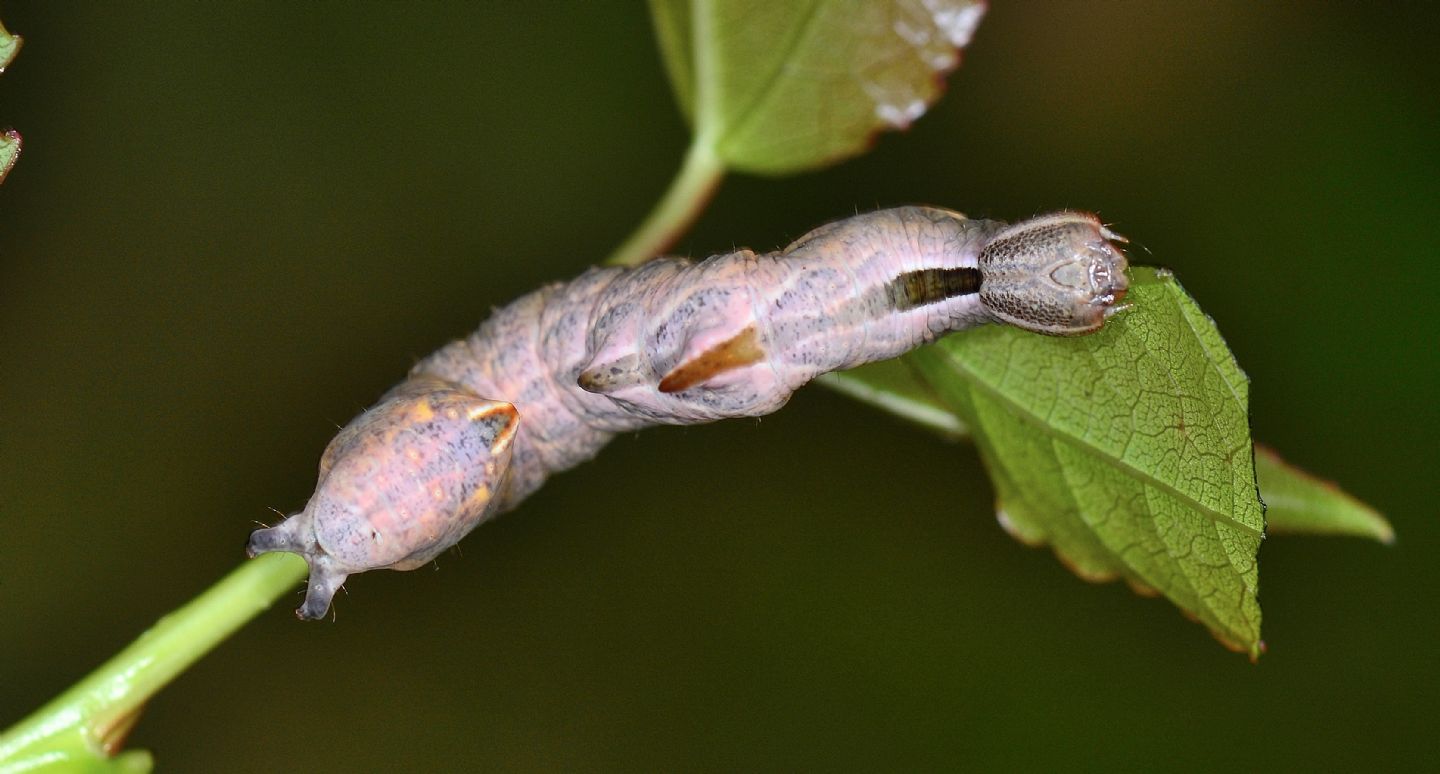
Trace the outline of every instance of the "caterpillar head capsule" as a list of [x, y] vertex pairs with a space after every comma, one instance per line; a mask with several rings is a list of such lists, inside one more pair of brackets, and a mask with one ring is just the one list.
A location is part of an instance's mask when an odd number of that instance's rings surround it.
[[1065, 336], [1086, 334], [1098, 330], [1109, 317], [1125, 307], [1119, 305], [1128, 290], [1127, 260], [1123, 252], [1111, 242], [1125, 240], [1109, 230], [1093, 214], [1065, 211], [1020, 222], [1002, 231], [988, 243], [977, 258], [982, 277], [979, 299], [996, 319], [1036, 333]]
[[482, 399], [469, 390], [441, 380], [412, 380], [350, 423], [329, 445], [322, 459], [316, 490], [304, 509], [275, 527], [253, 531], [246, 550], [251, 557], [276, 550], [300, 554], [311, 568], [304, 603], [295, 613], [304, 620], [324, 617], [333, 596], [350, 574], [376, 569], [409, 570], [424, 564], [459, 540], [493, 511], [509, 468], [511, 445], [518, 427], [518, 416], [512, 404]]

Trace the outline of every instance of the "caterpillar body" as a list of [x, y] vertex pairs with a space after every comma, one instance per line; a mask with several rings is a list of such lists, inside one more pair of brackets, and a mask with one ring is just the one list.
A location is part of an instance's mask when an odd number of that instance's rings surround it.
[[820, 374], [897, 356], [949, 332], [994, 321], [1049, 335], [1079, 335], [1097, 330], [1119, 309], [1127, 288], [1125, 255], [1112, 241], [1123, 241], [1088, 213], [1060, 212], [1009, 225], [936, 208], [902, 207], [860, 215], [820, 227], [778, 252], [758, 255], [746, 249], [696, 262], [665, 257], [631, 268], [593, 268], [571, 281], [544, 287], [499, 310], [470, 337], [453, 342], [416, 364], [408, 378], [340, 432], [322, 456], [317, 487], [306, 507], [278, 525], [251, 533], [247, 553], [294, 552], [306, 558], [310, 571], [306, 597], [296, 614], [303, 619], [322, 618], [347, 575], [374, 569], [412, 569], [426, 563], [492, 515], [512, 509], [553, 474], [591, 459], [614, 435], [656, 424], [693, 424], [767, 414], [783, 406], [795, 390]]

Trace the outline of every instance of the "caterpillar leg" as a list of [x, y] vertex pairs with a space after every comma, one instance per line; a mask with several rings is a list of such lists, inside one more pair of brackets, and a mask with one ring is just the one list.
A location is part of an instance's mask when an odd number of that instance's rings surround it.
[[310, 568], [304, 602], [295, 612], [301, 620], [313, 620], [321, 618], [327, 613], [332, 599], [348, 577], [348, 572], [336, 568], [335, 564], [324, 550], [319, 548], [314, 535], [313, 520], [305, 518], [303, 512], [294, 515], [275, 527], [253, 531], [248, 541], [246, 552], [252, 558], [261, 554], [273, 552], [288, 552], [298, 554], [305, 558]]
[[511, 444], [518, 429], [518, 413], [510, 403], [482, 399], [469, 390], [440, 380], [422, 379], [407, 383], [349, 424], [331, 443], [324, 454], [317, 489], [303, 510], [274, 527], [253, 532], [246, 550], [250, 556], [281, 550], [303, 556], [311, 568], [305, 602], [296, 612], [301, 619], [319, 619], [328, 611], [331, 599], [349, 575], [374, 569], [406, 570], [421, 566], [454, 544], [495, 510], [509, 468]]
[[334, 596], [348, 577], [347, 573], [335, 571], [329, 567], [329, 562], [321, 557], [310, 562], [310, 572], [307, 582], [307, 589], [303, 603], [296, 611], [296, 616], [302, 620], [317, 620], [325, 616], [329, 609]]

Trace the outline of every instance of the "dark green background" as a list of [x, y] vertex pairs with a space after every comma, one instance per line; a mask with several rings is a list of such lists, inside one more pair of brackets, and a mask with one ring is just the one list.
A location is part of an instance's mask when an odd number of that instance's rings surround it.
[[[994, 525], [989, 485], [971, 447], [946, 443], [818, 388], [770, 419], [624, 436], [594, 463], [555, 479], [519, 512], [484, 527], [431, 570], [355, 578], [332, 623], [298, 624], [288, 597], [157, 696], [133, 738], [171, 771], [515, 769], [1034, 768], [1205, 770], [1263, 767], [1318, 770], [1417, 765], [1433, 748], [1440, 680], [1435, 462], [1437, 411], [1437, 16], [1422, 5], [1234, 2], [996, 3], [942, 102], [907, 134], [885, 136], [867, 157], [795, 179], [730, 178], [680, 251], [775, 248], [823, 220], [878, 206], [920, 201], [1008, 219], [1062, 206], [1095, 209], [1142, 245], [1135, 259], [1171, 266], [1214, 318], [1252, 379], [1254, 435], [1386, 512], [1400, 535], [1391, 549], [1356, 540], [1274, 537], [1262, 548], [1261, 594], [1270, 653], [1253, 667], [1161, 602], [1076, 580], [1046, 551], [1022, 548]], [[0, 83], [0, 119], [25, 133], [25, 154], [0, 192], [0, 727], [21, 717], [237, 564], [252, 524], [303, 503], [328, 436], [432, 348], [471, 329], [496, 305], [602, 258], [650, 208], [687, 143], [640, 3], [387, 6], [383, 4], [5, 3], [4, 22], [28, 42]]]

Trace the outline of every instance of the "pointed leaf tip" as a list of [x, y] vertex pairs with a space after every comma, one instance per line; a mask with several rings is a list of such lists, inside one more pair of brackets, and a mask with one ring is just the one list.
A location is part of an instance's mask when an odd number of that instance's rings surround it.
[[1379, 512], [1340, 489], [1336, 484], [1316, 477], [1286, 462], [1272, 448], [1256, 444], [1255, 449], [1255, 465], [1261, 496], [1266, 505], [1266, 518], [1269, 532], [1279, 535], [1304, 534], [1335, 535], [1371, 538], [1385, 544], [1394, 544], [1395, 530]]
[[23, 38], [17, 35], [13, 35], [0, 24], [0, 74], [4, 71], [15, 58], [23, 42]]

